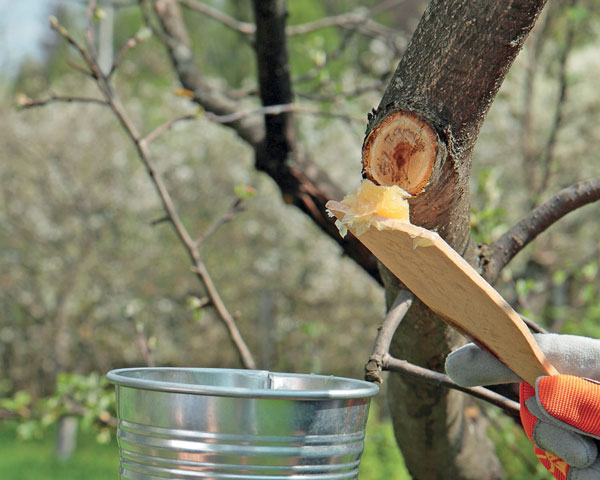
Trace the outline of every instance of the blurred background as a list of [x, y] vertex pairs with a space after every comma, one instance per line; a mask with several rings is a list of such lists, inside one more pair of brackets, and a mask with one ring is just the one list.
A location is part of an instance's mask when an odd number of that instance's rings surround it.
[[[120, 48], [136, 34], [141, 40], [122, 58], [114, 75], [115, 90], [140, 131], [147, 132], [177, 116], [198, 112], [179, 87], [163, 45], [151, 30], [136, 0], [99, 1], [90, 16], [86, 0], [0, 0], [0, 450], [0, 477], [8, 479], [51, 478], [105, 478], [117, 475], [118, 455], [114, 438], [114, 399], [103, 375], [112, 368], [153, 364], [164, 366], [240, 367], [239, 360], [220, 319], [206, 303], [204, 289], [192, 273], [186, 253], [163, 216], [161, 203], [132, 145], [110, 111], [98, 105], [53, 102], [39, 108], [22, 109], [29, 101], [63, 95], [99, 97], [95, 84], [80, 71], [78, 55], [49, 26], [48, 16], [53, 15], [81, 42], [90, 23], [100, 65], [109, 69]], [[200, 245], [202, 257], [261, 369], [322, 373], [360, 378], [384, 311], [383, 290], [300, 212], [285, 202], [273, 181], [253, 168], [253, 153], [232, 131], [200, 115], [196, 120], [175, 125], [152, 144], [152, 155], [190, 232], [205, 232], [237, 202], [243, 206]], [[473, 156], [471, 231], [478, 242], [491, 242], [536, 205], [573, 182], [599, 176], [600, 102], [596, 81], [600, 75], [600, 7], [593, 1], [551, 2], [510, 73], [493, 106]], [[352, 28], [333, 25], [290, 37], [290, 60], [298, 104], [320, 114], [298, 115], [299, 139], [316, 161], [347, 192], [360, 183], [360, 153], [368, 111], [377, 104], [427, 2], [407, 0], [400, 6], [377, 13], [378, 1], [338, 0], [296, 0], [288, 2], [290, 26], [351, 13], [365, 19]], [[553, 331], [600, 337], [599, 205], [593, 204], [567, 216], [530, 246], [504, 271], [499, 290], [521, 312]], [[251, 107], [257, 106], [255, 60], [249, 39], [181, 1], [197, 61], [211, 84]], [[386, 416], [383, 397], [374, 406], [360, 479], [407, 479]], [[521, 429], [492, 408], [486, 409], [508, 478], [545, 478], [527, 450], [520, 453]], [[240, 21], [252, 22], [250, 2], [231, 0], [197, 0]]]

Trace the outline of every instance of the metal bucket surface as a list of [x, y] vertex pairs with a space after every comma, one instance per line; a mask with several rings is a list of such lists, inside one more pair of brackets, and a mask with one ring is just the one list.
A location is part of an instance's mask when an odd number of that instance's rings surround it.
[[339, 377], [305, 374], [272, 373], [267, 371], [185, 368], [135, 368], [114, 370], [106, 376], [116, 387], [118, 418], [118, 438], [120, 450], [120, 479], [222, 479], [273, 480], [282, 478], [331, 480], [358, 478], [358, 468], [364, 445], [365, 428], [371, 397], [377, 394], [379, 388], [372, 383]]

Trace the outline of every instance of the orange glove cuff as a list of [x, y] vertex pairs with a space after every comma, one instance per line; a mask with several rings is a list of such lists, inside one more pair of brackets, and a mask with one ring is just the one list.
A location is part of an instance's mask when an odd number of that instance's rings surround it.
[[547, 412], [557, 419], [575, 428], [596, 436], [600, 436], [600, 385], [580, 377], [564, 375], [542, 377], [538, 382], [538, 389], [539, 401]]
[[[558, 480], [567, 480], [567, 476], [570, 466], [559, 457], [534, 445], [534, 453], [542, 465]], [[530, 397], [535, 396], [535, 389], [524, 381], [520, 385], [520, 405], [521, 403], [520, 413], [521, 421], [526, 434], [533, 443], [533, 431], [538, 420], [535, 416], [531, 414], [526, 405], [526, 402]]]

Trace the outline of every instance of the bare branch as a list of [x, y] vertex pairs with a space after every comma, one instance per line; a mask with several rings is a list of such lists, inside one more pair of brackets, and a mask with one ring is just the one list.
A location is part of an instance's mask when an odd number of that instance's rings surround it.
[[[329, 17], [322, 18], [305, 24], [291, 25], [286, 28], [286, 34], [290, 36], [307, 34], [324, 28], [333, 27], [337, 27], [356, 31], [364, 35], [371, 36], [398, 37], [397, 32], [369, 18], [371, 13], [368, 11], [364, 13], [359, 13], [351, 12]], [[402, 1], [397, 3], [404, 3]]]
[[145, 362], [148, 367], [154, 367], [155, 363], [154, 358], [145, 333], [145, 329], [143, 323], [139, 322], [135, 322], [135, 327], [138, 344], [144, 358]]
[[388, 354], [392, 339], [395, 332], [411, 306], [414, 296], [409, 290], [400, 290], [394, 302], [381, 325], [378, 329], [378, 333], [374, 345], [372, 353], [365, 367], [365, 380], [377, 383], [383, 383], [380, 374], [383, 367], [383, 358]]
[[[266, 124], [273, 124], [272, 119], [279, 117], [271, 115], [263, 119], [245, 117], [227, 124], [231, 128], [254, 149], [256, 156], [256, 165], [258, 169], [265, 171], [277, 182], [285, 196], [310, 217], [329, 235], [343, 246], [347, 254], [376, 279], [380, 279], [375, 259], [359, 241], [353, 238], [341, 239], [333, 222], [325, 214], [325, 203], [331, 198], [341, 198], [343, 191], [332, 182], [323, 170], [316, 165], [305, 155], [295, 158], [295, 165], [287, 158], [280, 162], [271, 162], [267, 160], [267, 150], [277, 145], [275, 138], [266, 139]], [[168, 39], [165, 43], [176, 73], [182, 86], [193, 93], [193, 100], [207, 111], [220, 116], [235, 114], [240, 111], [239, 103], [232, 100], [209, 86], [195, 64], [186, 28], [176, 2], [172, 0], [155, 0], [154, 7], [155, 14], [162, 26], [161, 39]], [[292, 98], [265, 101], [261, 94], [262, 105], [271, 106], [291, 103]], [[282, 70], [287, 71], [289, 65], [285, 64]], [[144, 6], [148, 0], [141, 0]], [[285, 41], [279, 48], [285, 48]], [[151, 21], [146, 15], [146, 22]], [[266, 83], [263, 88], [269, 88]]]
[[93, 22], [97, 7], [96, 0], [88, 0], [88, 6], [86, 10], [87, 27], [85, 35], [86, 35], [86, 41], [89, 51], [94, 58], [96, 55], [95, 49], [94, 34]]
[[600, 199], [600, 177], [593, 179], [579, 182], [562, 190], [545, 202], [534, 209], [510, 229], [497, 241], [491, 246], [490, 253], [483, 257], [484, 265], [484, 278], [492, 283], [498, 276], [501, 270], [526, 246], [541, 233], [564, 216], [580, 207], [594, 202]]
[[519, 315], [523, 321], [527, 326], [530, 330], [536, 333], [542, 333], [544, 334], [549, 333], [548, 331], [536, 322], [522, 315]]
[[[168, 49], [169, 55], [182, 86], [193, 93], [193, 100], [206, 110], [217, 115], [226, 115], [234, 113], [240, 110], [239, 104], [221, 93], [210, 87], [196, 66], [190, 45], [187, 30], [176, 1], [170, 0], [157, 0], [154, 4], [154, 11], [161, 24], [163, 31], [158, 33]], [[250, 119], [244, 118], [240, 120], [227, 123], [240, 137], [255, 148], [264, 137], [264, 126], [260, 119]], [[146, 18], [149, 26], [150, 19]]]
[[328, 112], [320, 109], [305, 107], [292, 103], [287, 104], [271, 105], [259, 108], [243, 110], [226, 115], [216, 115], [209, 112], [205, 112], [204, 116], [209, 119], [217, 123], [226, 124], [238, 121], [246, 117], [253, 115], [278, 115], [284, 113], [296, 113], [323, 117], [343, 119], [343, 120], [364, 123], [364, 118], [336, 112]]
[[[567, 63], [573, 47], [575, 33], [578, 23], [575, 19], [571, 19], [568, 24], [565, 41], [565, 43], [560, 53], [559, 62], [559, 71], [558, 75], [559, 91], [555, 107], [555, 111], [551, 130], [547, 140], [543, 154], [542, 163], [542, 177], [537, 188], [536, 197], [539, 197], [548, 187], [550, 181], [555, 148], [558, 133], [563, 121], [564, 109], [567, 97], [568, 82], [567, 81]], [[572, 0], [570, 7], [574, 7], [577, 3], [577, 0]]]
[[104, 106], [109, 106], [108, 102], [102, 99], [86, 97], [60, 96], [52, 94], [49, 98], [41, 100], [33, 100], [21, 94], [17, 96], [17, 102], [20, 108], [26, 109], [43, 106], [53, 103], [89, 103], [98, 104]]
[[147, 172], [155, 188], [160, 199], [164, 210], [193, 264], [192, 269], [198, 276], [204, 286], [211, 301], [228, 330], [231, 339], [236, 347], [245, 368], [254, 369], [256, 364], [236, 325], [235, 320], [227, 309], [218, 292], [201, 258], [197, 247], [182, 221], [175, 207], [169, 192], [160, 173], [155, 167], [151, 159], [147, 141], [141, 137], [137, 129], [128, 116], [119, 99], [109, 86], [107, 79], [101, 72], [96, 60], [83, 45], [79, 44], [55, 18], [51, 18], [51, 26], [62, 36], [78, 51], [92, 72], [98, 86], [105, 98], [106, 103], [117, 118], [134, 145], [139, 157]]
[[215, 233], [218, 229], [220, 227], [224, 224], [232, 221], [236, 214], [243, 210], [242, 204], [243, 200], [240, 198], [236, 198], [236, 199], [228, 210], [218, 219], [201, 235], [195, 241], [196, 245], [199, 245], [203, 242], [210, 236]]
[[[50, 16], [50, 22], [51, 28], [64, 38], [73, 48], [75, 48], [86, 64], [90, 69], [90, 73], [94, 79], [101, 80], [105, 80], [98, 66], [89, 51], [72, 37], [68, 31], [58, 21], [56, 17]], [[103, 81], [97, 83], [102, 88], [106, 88], [109, 86]]]
[[90, 77], [94, 78], [92, 72], [91, 72], [83, 66], [79, 64], [68, 58], [67, 57], [66, 62], [71, 68], [72, 68], [78, 72]]
[[[351, 12], [324, 18], [303, 24], [287, 26], [285, 30], [287, 35], [292, 36], [308, 34], [324, 28], [335, 27], [357, 30], [366, 35], [391, 36], [398, 36], [395, 31], [370, 19], [373, 15], [403, 4], [406, 0], [394, 0], [385, 2], [370, 10], [360, 9], [355, 12]], [[232, 30], [246, 36], [253, 36], [256, 32], [256, 24], [240, 21], [226, 14], [222, 11], [199, 1], [189, 0], [179, 0], [180, 5], [203, 14]]]
[[405, 360], [396, 359], [389, 354], [389, 349], [395, 332], [409, 310], [414, 298], [413, 294], [406, 290], [400, 290], [392, 306], [389, 310], [378, 332], [373, 350], [365, 369], [365, 380], [377, 383], [383, 383], [380, 374], [382, 370], [398, 372], [433, 383], [464, 392], [493, 404], [514, 415], [518, 415], [519, 409], [519, 404], [497, 393], [482, 387], [469, 388], [460, 386], [451, 380], [447, 375], [415, 365]]
[[150, 224], [153, 226], [159, 225], [159, 224], [170, 221], [170, 218], [167, 216], [161, 216], [161, 217], [151, 220]]
[[203, 262], [197, 261], [195, 266], [191, 270], [200, 277], [206, 289], [211, 302], [217, 311], [220, 317], [227, 327], [230, 337], [236, 347], [243, 365], [249, 369], [256, 369], [256, 364], [252, 355], [239, 331], [234, 317], [230, 314], [221, 298], [219, 293], [214, 284]]
[[450, 379], [447, 375], [424, 368], [413, 364], [407, 361], [394, 358], [387, 354], [383, 359], [383, 366], [384, 370], [397, 372], [426, 381], [464, 392], [470, 395], [492, 404], [515, 416], [519, 416], [520, 407], [518, 403], [490, 390], [483, 387], [462, 387]]
[[179, 0], [180, 5], [203, 14], [217, 21], [223, 25], [243, 35], [253, 35], [256, 30], [254, 23], [242, 22], [232, 17], [219, 10], [199, 1], [185, 0]]
[[168, 121], [162, 124], [157, 127], [152, 131], [145, 136], [141, 141], [145, 142], [148, 145], [154, 141], [157, 137], [171, 128], [177, 123], [185, 121], [194, 120], [200, 116], [196, 114], [187, 114], [175, 118]]
[[106, 77], [110, 78], [116, 70], [122, 59], [130, 50], [136, 47], [139, 43], [147, 38], [151, 33], [151, 29], [147, 27], [138, 32], [128, 40], [125, 43], [117, 53], [114, 58], [110, 70]]

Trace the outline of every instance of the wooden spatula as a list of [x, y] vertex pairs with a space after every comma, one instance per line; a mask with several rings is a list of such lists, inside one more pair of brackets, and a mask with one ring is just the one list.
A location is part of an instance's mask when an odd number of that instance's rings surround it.
[[[535, 385], [536, 377], [558, 373], [545, 357], [522, 319], [491, 285], [486, 281], [453, 249], [437, 234], [424, 228], [400, 221], [376, 217], [375, 221], [387, 228], [380, 230], [373, 226], [357, 238], [396, 276], [424, 303], [453, 327], [483, 348], [489, 351], [530, 385]], [[340, 221], [348, 211], [346, 205], [331, 200], [326, 206]]]

